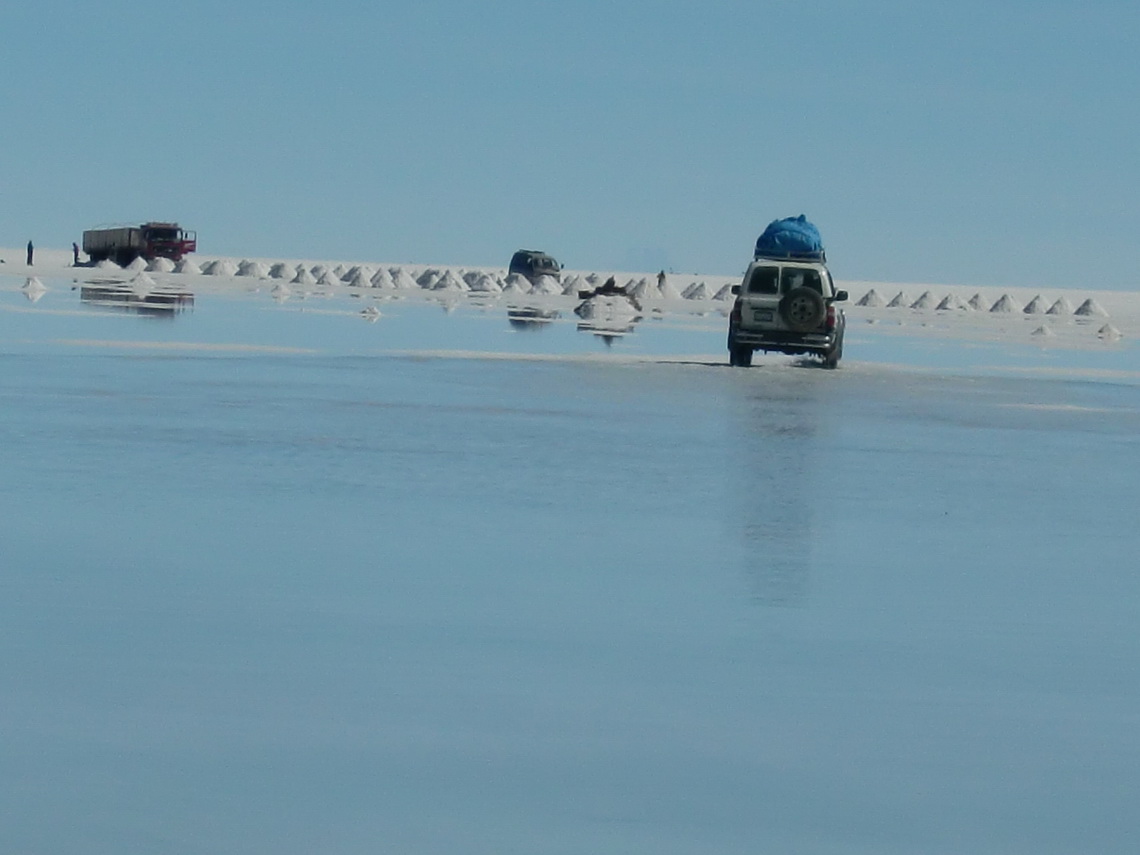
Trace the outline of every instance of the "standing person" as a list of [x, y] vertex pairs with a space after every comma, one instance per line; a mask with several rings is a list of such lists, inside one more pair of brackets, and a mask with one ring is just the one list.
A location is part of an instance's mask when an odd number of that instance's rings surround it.
[[662, 269], [659, 273], [657, 277], [657, 283], [658, 291], [663, 293], [663, 291], [666, 281], [666, 272]]
[[73, 266], [78, 266], [79, 262], [79, 248], [77, 243], [73, 242], [72, 246], [73, 252]]
[[32, 266], [33, 264], [34, 247], [32, 242], [33, 241], [29, 240], [27, 246], [27, 266]]

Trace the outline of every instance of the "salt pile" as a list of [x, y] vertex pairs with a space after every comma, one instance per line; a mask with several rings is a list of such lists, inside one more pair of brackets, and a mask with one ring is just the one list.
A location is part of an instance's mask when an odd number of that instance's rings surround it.
[[290, 281], [291, 284], [295, 284], [307, 286], [313, 286], [317, 284], [316, 280], [313, 276], [310, 271], [306, 269], [303, 265], [298, 265], [294, 276]]
[[468, 286], [462, 279], [449, 269], [436, 279], [430, 287], [434, 291], [446, 291], [463, 292], [468, 290]]
[[1011, 313], [1015, 311], [1015, 306], [1011, 297], [1007, 294], [1004, 294], [999, 300], [993, 304], [989, 311], [992, 313]]
[[875, 308], [884, 306], [884, 301], [873, 287], [857, 301], [855, 305], [862, 307], [870, 307]]
[[375, 322], [381, 315], [380, 311], [375, 306], [369, 305], [361, 311], [361, 315], [370, 322]]
[[387, 289], [393, 289], [396, 287], [391, 274], [386, 268], [380, 268], [369, 279], [370, 286], [374, 288]]
[[925, 291], [920, 297], [911, 304], [910, 308], [915, 309], [928, 309], [934, 307], [935, 303], [935, 299], [930, 291]]
[[1122, 332], [1110, 324], [1106, 324], [1097, 331], [1098, 337], [1107, 341], [1114, 341], [1120, 339], [1122, 336]]
[[442, 271], [433, 268], [429, 268], [420, 275], [415, 280], [418, 286], [424, 289], [434, 289], [436, 283], [443, 275]]
[[348, 277], [344, 280], [349, 287], [363, 288], [372, 287], [370, 272], [366, 269], [361, 267], [356, 267], [348, 273]]
[[732, 292], [732, 284], [725, 284], [714, 294], [713, 299], [717, 301], [726, 301], [732, 299], [734, 296]]
[[531, 286], [529, 280], [519, 274], [515, 273], [508, 276], [503, 285], [502, 292], [509, 294], [513, 293], [520, 294], [524, 294], [529, 293]]
[[1108, 313], [1091, 297], [1083, 302], [1073, 313], [1078, 316], [1087, 317], [1095, 316], [1100, 317], [1107, 317]]
[[395, 268], [391, 273], [393, 287], [400, 290], [415, 289], [419, 287], [418, 283], [413, 279], [409, 273], [402, 268]]
[[1031, 335], [1037, 337], [1048, 337], [1055, 336], [1053, 330], [1046, 326], [1042, 325], [1032, 331]]
[[630, 322], [642, 316], [629, 298], [621, 296], [594, 296], [585, 300], [574, 309], [575, 313], [584, 320], [612, 322]]
[[195, 275], [201, 272], [199, 268], [195, 262], [188, 258], [184, 258], [175, 264], [173, 273]]
[[276, 262], [269, 269], [269, 277], [275, 279], [291, 278], [290, 270], [287, 264], [283, 262]]
[[976, 311], [985, 311], [987, 308], [987, 304], [979, 291], [973, 295], [967, 302], [967, 306]]
[[1040, 295], [1036, 295], [1023, 309], [1023, 313], [1028, 314], [1039, 314], [1044, 312], [1044, 302]]
[[331, 287], [342, 285], [339, 274], [332, 270], [326, 268], [317, 278], [317, 284], [322, 286]]
[[214, 276], [232, 276], [236, 275], [237, 269], [233, 262], [226, 259], [207, 262], [207, 263], [201, 270], [202, 274]]
[[624, 288], [625, 292], [636, 299], [641, 300], [660, 298], [660, 292], [654, 283], [652, 283], [648, 277], [644, 277], [636, 281], [631, 278]]
[[531, 289], [530, 293], [537, 295], [560, 295], [562, 292], [562, 288], [559, 282], [549, 275], [541, 275], [535, 282]]
[[936, 307], [937, 311], [966, 310], [967, 306], [954, 294], [950, 294], [943, 298]]
[[682, 295], [673, 284], [669, 281], [667, 277], [662, 277], [657, 288], [658, 292], [658, 296], [664, 299], [668, 299], [677, 300], [682, 299]]
[[146, 266], [146, 270], [152, 272], [166, 273], [173, 272], [175, 264], [171, 259], [163, 257], [156, 257], [149, 262]]
[[681, 298], [688, 300], [705, 300], [709, 298], [708, 290], [704, 281], [689, 284], [681, 293]]
[[887, 308], [904, 308], [910, 305], [911, 302], [909, 296], [903, 291], [901, 291], [887, 303]]
[[122, 269], [119, 266], [109, 259], [103, 259], [94, 266], [99, 269]]
[[496, 277], [489, 273], [485, 272], [481, 272], [474, 276], [468, 284], [471, 291], [477, 293], [498, 293], [502, 291], [502, 286]]
[[562, 282], [562, 295], [576, 296], [579, 290], [588, 290], [582, 277], [578, 275], [572, 275]]
[[1073, 307], [1066, 297], [1061, 297], [1052, 304], [1046, 312], [1046, 314], [1053, 315], [1068, 315], [1073, 313]]
[[124, 268], [128, 270], [137, 272], [146, 270], [147, 262], [142, 256], [137, 256]]
[[271, 290], [271, 294], [277, 302], [283, 302], [291, 296], [291, 292], [289, 288], [282, 283], [278, 282]]
[[268, 272], [265, 266], [259, 262], [246, 260], [242, 260], [238, 265], [236, 275], [242, 277], [267, 278]]

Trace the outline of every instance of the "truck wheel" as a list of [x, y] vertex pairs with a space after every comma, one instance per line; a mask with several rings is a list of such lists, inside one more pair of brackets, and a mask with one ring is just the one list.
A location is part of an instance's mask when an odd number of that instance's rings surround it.
[[736, 346], [729, 349], [729, 362], [731, 366], [744, 367], [751, 367], [753, 352], [751, 348], [746, 346]]
[[816, 329], [823, 322], [826, 312], [824, 300], [818, 292], [806, 287], [798, 287], [790, 291], [781, 301], [779, 305], [780, 315], [792, 330], [798, 332], [806, 332]]

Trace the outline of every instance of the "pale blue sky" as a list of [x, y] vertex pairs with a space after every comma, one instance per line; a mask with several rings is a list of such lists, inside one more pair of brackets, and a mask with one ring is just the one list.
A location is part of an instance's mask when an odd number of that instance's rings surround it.
[[112, 0], [93, 4], [42, 0], [4, 9], [4, 73], [0, 77], [0, 246], [66, 247], [92, 224], [170, 218], [198, 231], [201, 254], [504, 266], [516, 247], [545, 248], [570, 267], [735, 274], [747, 263], [755, 237], [772, 218], [806, 213], [820, 227], [839, 278], [1013, 286], [1134, 288], [1140, 286], [1140, 166], [1140, 6], [1134, 2], [897, 2], [543, 2], [435, 0], [399, 5], [341, 0], [306, 5], [240, 0], [150, 4]]

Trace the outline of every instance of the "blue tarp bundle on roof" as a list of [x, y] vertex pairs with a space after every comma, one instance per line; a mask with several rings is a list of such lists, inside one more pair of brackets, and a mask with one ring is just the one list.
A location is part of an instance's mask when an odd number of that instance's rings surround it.
[[776, 220], [769, 224], [756, 243], [754, 258], [766, 258], [812, 260], [822, 261], [826, 258], [819, 230], [801, 214], [801, 216]]

